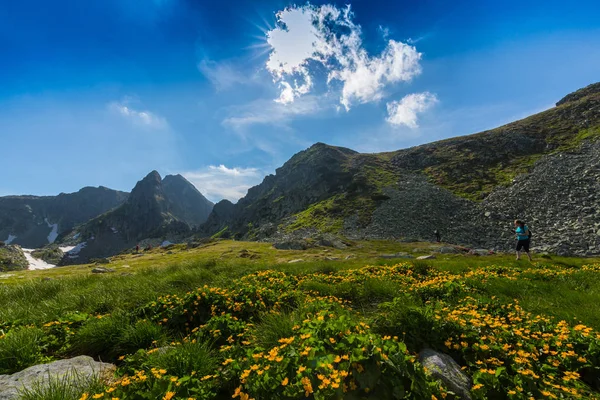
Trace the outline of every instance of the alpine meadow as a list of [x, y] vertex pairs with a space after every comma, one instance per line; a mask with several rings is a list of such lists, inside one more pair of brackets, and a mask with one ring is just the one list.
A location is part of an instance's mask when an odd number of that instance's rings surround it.
[[456, 2], [312, 1], [306, 3], [178, 0], [121, 1], [25, 0], [0, 7], [0, 373], [0, 400], [363, 400], [475, 400], [600, 399], [600, 47], [600, 3], [584, 0], [575, 5], [557, 1]]

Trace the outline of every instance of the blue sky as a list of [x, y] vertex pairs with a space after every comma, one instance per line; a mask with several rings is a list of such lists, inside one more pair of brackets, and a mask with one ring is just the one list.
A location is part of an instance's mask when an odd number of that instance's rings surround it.
[[567, 93], [600, 80], [600, 2], [579, 0], [577, 7], [562, 1], [367, 1], [295, 3], [280, 1], [209, 2], [197, 0], [20, 0], [0, 6], [0, 171], [0, 195], [19, 194], [50, 195], [98, 185], [129, 191], [148, 171], [183, 174], [214, 202], [226, 197], [235, 201], [294, 154], [319, 141], [367, 152], [389, 151], [491, 128], [548, 108]]

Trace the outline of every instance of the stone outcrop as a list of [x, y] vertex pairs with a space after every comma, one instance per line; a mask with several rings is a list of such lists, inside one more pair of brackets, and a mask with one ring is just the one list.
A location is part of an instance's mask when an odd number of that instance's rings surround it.
[[2, 245], [0, 248], [0, 272], [20, 270], [25, 270], [30, 266], [20, 246], [16, 245]]
[[86, 380], [97, 379], [106, 379], [110, 377], [115, 370], [115, 366], [111, 364], [94, 361], [91, 357], [85, 356], [80, 356], [70, 359], [61, 360], [46, 364], [36, 365], [11, 375], [0, 375], [0, 400], [15, 400], [20, 398], [20, 393], [24, 390], [30, 389], [35, 386], [42, 387], [52, 381], [63, 380], [72, 380], [74, 384], [81, 383]]

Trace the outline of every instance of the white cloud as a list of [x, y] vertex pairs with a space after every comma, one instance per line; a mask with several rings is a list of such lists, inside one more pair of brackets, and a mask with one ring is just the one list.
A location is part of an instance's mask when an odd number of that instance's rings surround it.
[[378, 29], [384, 39], [387, 39], [390, 35], [390, 29], [379, 24]]
[[217, 90], [221, 91], [240, 84], [248, 83], [249, 79], [248, 76], [243, 73], [230, 62], [224, 61], [218, 63], [214, 61], [205, 59], [198, 64], [199, 71], [214, 85]]
[[218, 166], [209, 166], [197, 171], [192, 171], [181, 173], [185, 178], [195, 185], [198, 190], [209, 199], [214, 202], [218, 202], [222, 199], [227, 199], [233, 202], [237, 202], [241, 197], [245, 196], [249, 188], [258, 184], [262, 181], [263, 175], [260, 170], [253, 168], [242, 168], [238, 167], [230, 168], [222, 164]]
[[305, 96], [297, 101], [286, 103], [288, 97], [282, 93], [282, 97], [278, 101], [274, 102], [269, 100], [259, 99], [243, 106], [233, 107], [229, 110], [229, 116], [223, 120], [223, 125], [228, 126], [238, 130], [254, 124], [274, 125], [283, 127], [291, 120], [297, 116], [314, 114], [327, 106], [321, 104], [315, 96]]
[[387, 122], [395, 126], [405, 125], [411, 128], [417, 128], [417, 114], [425, 111], [438, 102], [436, 95], [426, 92], [422, 93], [410, 94], [406, 96], [399, 101], [394, 101], [387, 103], [387, 109], [388, 115]]
[[138, 111], [123, 103], [114, 102], [109, 104], [109, 109], [114, 112], [131, 121], [133, 124], [154, 129], [163, 129], [169, 127], [166, 119], [150, 112], [151, 111]]
[[[420, 61], [421, 55], [415, 47], [393, 40], [389, 40], [383, 52], [377, 56], [370, 56], [362, 46], [361, 27], [352, 21], [353, 15], [349, 6], [343, 9], [328, 5], [318, 7], [309, 5], [300, 7], [294, 6], [277, 13], [278, 26], [267, 32], [267, 42], [272, 49], [266, 64], [267, 69], [281, 88], [281, 95], [277, 101], [283, 104], [290, 104], [297, 98], [310, 92], [313, 86], [314, 67], [317, 63], [325, 68], [328, 84], [338, 81], [342, 86], [340, 102], [348, 111], [353, 103], [366, 103], [379, 100], [385, 96], [385, 89], [390, 85], [400, 82], [406, 82], [421, 73]], [[390, 33], [381, 28], [384, 34]]]

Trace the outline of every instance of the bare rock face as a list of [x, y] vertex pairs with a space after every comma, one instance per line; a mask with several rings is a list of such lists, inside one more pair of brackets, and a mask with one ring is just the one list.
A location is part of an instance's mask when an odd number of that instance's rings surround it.
[[11, 375], [0, 375], [0, 400], [15, 400], [20, 398], [20, 394], [23, 390], [32, 388], [35, 385], [44, 385], [52, 380], [63, 379], [72, 379], [78, 382], [99, 378], [109, 377], [116, 368], [113, 364], [97, 362], [88, 356], [81, 356], [70, 359], [61, 360], [46, 364], [42, 364], [30, 367], [24, 370]]

